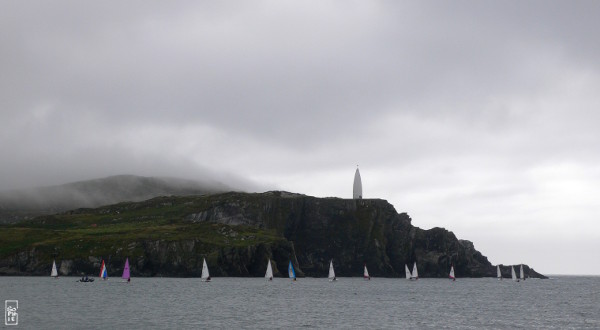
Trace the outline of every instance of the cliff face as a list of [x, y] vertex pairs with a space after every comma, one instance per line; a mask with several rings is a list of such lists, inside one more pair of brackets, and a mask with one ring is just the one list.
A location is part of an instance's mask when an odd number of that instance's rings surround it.
[[[38, 241], [31, 244], [23, 244], [16, 250], [4, 249], [0, 261], [0, 274], [48, 274], [52, 257], [57, 259], [61, 273], [66, 275], [93, 274], [99, 270], [102, 255], [113, 272], [119, 274], [125, 257], [129, 256], [133, 274], [139, 276], [200, 276], [202, 259], [206, 257], [212, 276], [263, 276], [268, 258], [272, 260], [275, 276], [286, 276], [289, 259], [293, 262], [299, 276], [326, 276], [331, 258], [338, 276], [361, 276], [364, 263], [372, 276], [389, 277], [404, 277], [404, 264], [418, 263], [420, 277], [447, 277], [451, 263], [459, 277], [495, 276], [495, 267], [467, 241], [457, 239], [453, 233], [441, 228], [425, 230], [412, 226], [410, 217], [404, 213], [398, 214], [392, 205], [383, 200], [351, 200], [332, 198], [318, 198], [282, 192], [271, 192], [262, 194], [230, 193], [210, 196], [161, 198], [139, 203], [125, 203], [92, 210], [81, 210], [49, 219], [42, 218], [22, 226], [68, 231], [80, 234], [79, 241], [94, 241], [79, 250], [70, 249], [67, 242]], [[146, 224], [154, 226], [148, 233], [138, 230]], [[532, 277], [542, 276], [525, 266], [527, 274]], [[128, 224], [129, 231], [117, 230], [113, 232], [108, 228], [121, 228]], [[26, 230], [13, 225], [0, 230]], [[95, 236], [100, 229], [108, 230], [110, 234]], [[64, 224], [77, 223], [71, 227]]]

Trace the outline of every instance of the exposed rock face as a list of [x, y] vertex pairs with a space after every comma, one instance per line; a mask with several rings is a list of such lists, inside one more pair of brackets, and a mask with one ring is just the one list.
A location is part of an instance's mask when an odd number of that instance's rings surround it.
[[[332, 258], [338, 276], [360, 276], [365, 262], [371, 275], [377, 277], [404, 277], [404, 265], [417, 262], [420, 277], [447, 277], [450, 265], [454, 265], [457, 277], [495, 276], [496, 268], [468, 241], [457, 239], [453, 233], [442, 228], [423, 230], [411, 225], [411, 218], [405, 213], [398, 214], [392, 205], [383, 200], [371, 199], [354, 200], [331, 198], [318, 198], [281, 192], [271, 192], [262, 194], [231, 193], [196, 197], [187, 201], [178, 221], [193, 226], [204, 224], [219, 224], [218, 233], [235, 237], [237, 226], [259, 228], [259, 233], [271, 233], [276, 238], [254, 244], [251, 236], [243, 245], [219, 244], [197, 239], [146, 239], [123, 242], [108, 261], [109, 271], [120, 274], [125, 256], [129, 256], [133, 276], [201, 276], [202, 258], [206, 258], [212, 276], [263, 276], [268, 258], [272, 260], [275, 276], [287, 276], [287, 264], [291, 259], [299, 276], [327, 276], [329, 262]], [[0, 260], [0, 274], [49, 274], [49, 268], [35, 248], [30, 248]], [[62, 275], [92, 274], [98, 272], [100, 260], [93, 256], [74, 260], [63, 260], [59, 267]], [[543, 277], [526, 266], [526, 273], [531, 277]], [[171, 207], [178, 207], [174, 201]]]

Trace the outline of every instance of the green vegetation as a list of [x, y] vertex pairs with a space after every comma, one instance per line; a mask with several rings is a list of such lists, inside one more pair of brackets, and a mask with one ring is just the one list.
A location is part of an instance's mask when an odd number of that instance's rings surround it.
[[140, 255], [144, 252], [138, 243], [151, 240], [173, 241], [195, 240], [208, 251], [221, 247], [242, 247], [283, 240], [274, 230], [259, 229], [251, 226], [229, 226], [224, 224], [204, 222], [196, 223], [184, 220], [186, 216], [207, 208], [211, 205], [211, 199], [205, 196], [190, 196], [188, 197], [161, 197], [138, 203], [124, 203], [93, 209], [80, 209], [56, 215], [39, 217], [33, 220], [11, 225], [0, 225], [0, 258], [15, 254], [25, 249], [34, 248], [46, 258], [51, 259], [53, 254], [67, 259], [86, 258], [91, 255], [100, 256], [112, 255], [125, 253], [130, 256]]

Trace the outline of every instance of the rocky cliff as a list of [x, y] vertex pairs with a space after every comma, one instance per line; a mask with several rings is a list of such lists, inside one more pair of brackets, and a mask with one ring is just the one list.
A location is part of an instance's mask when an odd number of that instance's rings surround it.
[[[374, 277], [404, 277], [404, 264], [418, 263], [420, 277], [446, 277], [452, 263], [458, 277], [472, 277], [495, 276], [495, 267], [468, 241], [457, 239], [453, 233], [442, 228], [423, 230], [412, 226], [410, 217], [404, 213], [398, 213], [387, 201], [376, 199], [354, 200], [331, 198], [319, 198], [283, 192], [270, 192], [261, 194], [230, 193], [206, 196], [162, 197], [139, 203], [123, 203], [95, 209], [82, 209], [54, 216], [42, 217], [20, 224], [0, 227], [0, 274], [25, 274], [48, 275], [52, 259], [56, 259], [62, 275], [93, 274], [97, 272], [102, 258], [108, 262], [110, 272], [116, 275], [120, 274], [125, 257], [130, 257], [133, 276], [199, 276], [203, 258], [206, 258], [213, 276], [263, 276], [267, 260], [272, 259], [275, 276], [287, 275], [287, 263], [292, 260], [299, 276], [326, 276], [330, 259], [334, 262], [338, 276], [361, 276], [364, 263]], [[544, 277], [526, 266], [525, 272], [531, 277]]]

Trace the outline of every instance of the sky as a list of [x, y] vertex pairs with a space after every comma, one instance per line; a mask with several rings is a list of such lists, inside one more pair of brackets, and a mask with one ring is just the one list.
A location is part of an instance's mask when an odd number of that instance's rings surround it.
[[443, 227], [468, 240], [494, 264], [527, 264], [543, 274], [600, 274], [600, 156], [598, 145], [600, 138], [600, 2], [596, 1], [270, 1], [50, 1], [0, 1], [0, 190], [56, 184], [120, 174], [179, 177], [189, 179], [215, 179], [249, 191], [283, 190], [321, 197], [351, 198], [354, 171], [359, 164], [365, 198], [387, 199], [398, 211], [408, 213], [419, 228]]

